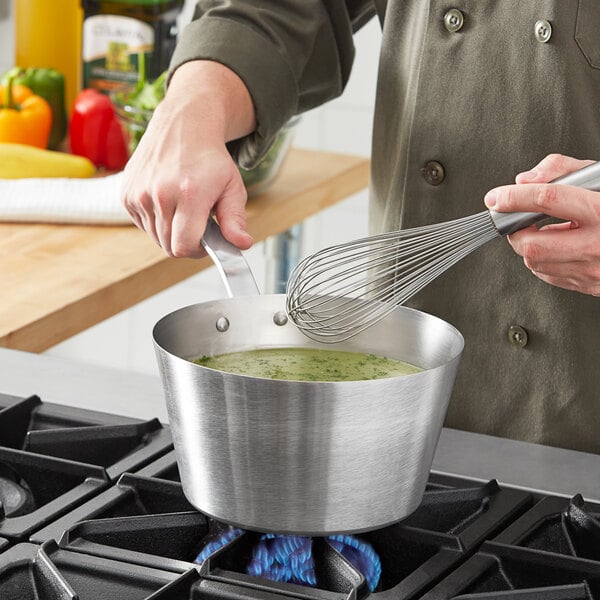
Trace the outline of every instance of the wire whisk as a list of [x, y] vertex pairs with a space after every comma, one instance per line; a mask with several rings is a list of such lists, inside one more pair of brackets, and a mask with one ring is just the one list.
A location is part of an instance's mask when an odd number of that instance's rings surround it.
[[[286, 288], [286, 308], [289, 316], [306, 335], [319, 341], [339, 342], [349, 338], [376, 323], [427, 285], [438, 276], [475, 249], [499, 235], [495, 227], [485, 227], [490, 220], [489, 211], [445, 223], [443, 227], [437, 224], [368, 237], [326, 248], [302, 260], [292, 272]], [[484, 226], [485, 236], [480, 234]]]
[[[286, 288], [286, 308], [288, 315], [304, 334], [317, 341], [334, 343], [347, 340], [375, 324], [469, 254], [493, 239], [515, 232], [547, 218], [545, 213], [500, 213], [490, 209], [477, 214], [441, 223], [376, 235], [328, 247], [302, 260], [291, 273]], [[552, 182], [600, 191], [600, 161]]]

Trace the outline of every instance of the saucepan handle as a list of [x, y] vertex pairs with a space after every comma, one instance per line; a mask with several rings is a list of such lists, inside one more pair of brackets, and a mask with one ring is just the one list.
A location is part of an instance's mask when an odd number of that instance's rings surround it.
[[260, 292], [248, 263], [239, 249], [224, 238], [219, 226], [212, 216], [208, 220], [204, 234], [201, 240], [202, 245], [215, 264], [226, 289], [228, 297], [251, 296], [259, 295]]
[[[489, 212], [494, 224], [501, 235], [507, 235], [530, 226], [548, 217], [548, 215], [541, 213], [528, 212], [512, 213], [502, 213], [491, 210]], [[552, 181], [552, 183], [581, 187], [593, 191], [600, 191], [600, 160], [581, 169], [560, 177]]]

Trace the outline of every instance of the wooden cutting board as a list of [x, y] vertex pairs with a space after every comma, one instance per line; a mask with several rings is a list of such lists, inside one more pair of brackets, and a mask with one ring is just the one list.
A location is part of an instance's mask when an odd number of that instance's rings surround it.
[[[212, 265], [208, 258], [197, 260], [168, 258], [143, 232], [132, 226], [115, 227], [43, 224], [5, 224], [0, 224], [0, 280], [2, 284], [2, 299], [0, 303], [0, 346], [34, 352], [41, 352]], [[278, 178], [268, 191], [249, 200], [247, 207], [249, 231], [257, 243], [282, 232], [307, 218], [365, 188], [369, 177], [369, 159], [362, 157], [296, 149], [291, 149]]]

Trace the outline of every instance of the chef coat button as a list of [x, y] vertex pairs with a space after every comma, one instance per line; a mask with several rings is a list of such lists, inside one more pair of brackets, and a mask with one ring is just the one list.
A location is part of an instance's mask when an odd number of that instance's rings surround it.
[[552, 27], [549, 21], [542, 19], [536, 22], [534, 27], [534, 31], [536, 39], [541, 43], [545, 43], [549, 41], [552, 35]]
[[445, 170], [443, 166], [440, 162], [436, 161], [428, 161], [422, 169], [421, 167], [421, 172], [423, 176], [427, 183], [434, 186], [440, 185], [443, 181], [445, 177]]
[[509, 327], [508, 334], [508, 338], [510, 342], [516, 346], [521, 347], [525, 347], [528, 342], [528, 336], [527, 331], [522, 327], [517, 325], [513, 325]]
[[464, 22], [464, 18], [463, 13], [459, 10], [454, 8], [447, 11], [444, 16], [444, 25], [449, 32], [458, 32], [463, 26]]

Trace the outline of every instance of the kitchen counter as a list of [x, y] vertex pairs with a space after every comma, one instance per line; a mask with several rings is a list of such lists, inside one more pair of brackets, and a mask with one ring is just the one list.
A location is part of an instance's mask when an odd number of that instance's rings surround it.
[[[0, 346], [33, 352], [41, 352], [212, 265], [210, 259], [173, 259], [166, 256], [145, 233], [132, 226], [87, 226], [40, 224], [5, 224], [0, 224], [0, 278], [3, 290], [0, 306]], [[247, 206], [248, 228], [257, 243], [278, 234], [322, 210], [365, 188], [369, 177], [369, 160], [363, 157], [296, 149], [292, 149], [283, 166], [280, 176], [266, 193], [249, 200]]]
[[[483, 481], [495, 478], [499, 483], [523, 489], [569, 497], [579, 492], [589, 501], [600, 501], [600, 456], [450, 429], [443, 429], [433, 464], [433, 471]], [[159, 376], [138, 374], [64, 360], [48, 356], [0, 348], [0, 393], [22, 396], [38, 394], [43, 401], [51, 402], [145, 419], [156, 417], [166, 422], [167, 418]]]

